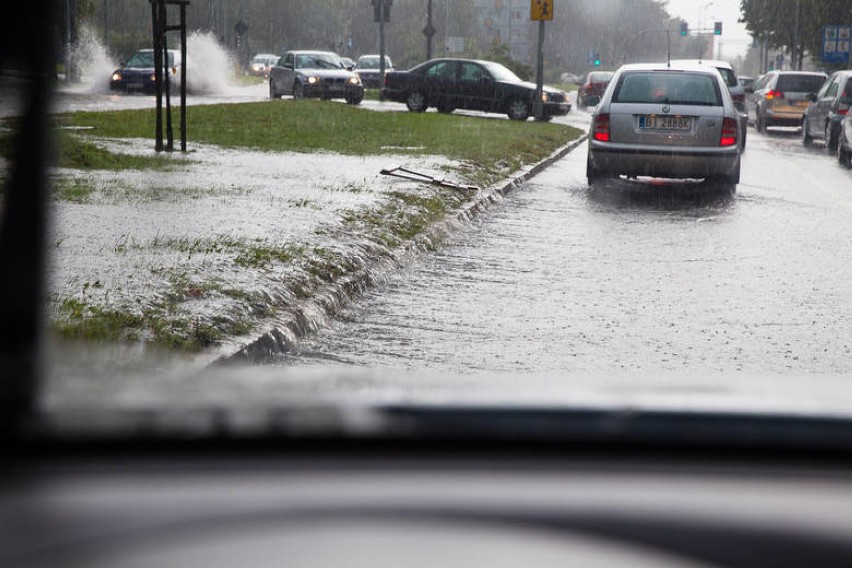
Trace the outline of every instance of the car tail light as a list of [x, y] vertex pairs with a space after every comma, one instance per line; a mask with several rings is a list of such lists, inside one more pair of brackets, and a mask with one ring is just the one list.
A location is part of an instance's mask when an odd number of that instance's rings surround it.
[[610, 115], [607, 113], [603, 113], [596, 116], [595, 118], [593, 130], [593, 136], [594, 140], [605, 142], [610, 142]]
[[[850, 109], [850, 105], [841, 103], [838, 106], [837, 114], [843, 115], [847, 115]], [[845, 99], [849, 96], [845, 90], [842, 94], [841, 98]]]
[[732, 146], [737, 144], [739, 126], [736, 120], [731, 118], [724, 118], [722, 126], [720, 141], [720, 146], [725, 147]]
[[766, 99], [768, 100], [772, 100], [777, 98], [779, 99], [784, 98], [784, 96], [783, 92], [775, 90], [771, 90], [766, 93]]

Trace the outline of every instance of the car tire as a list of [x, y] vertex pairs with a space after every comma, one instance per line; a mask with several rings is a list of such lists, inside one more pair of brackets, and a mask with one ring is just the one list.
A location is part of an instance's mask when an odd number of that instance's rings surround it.
[[294, 83], [292, 95], [294, 99], [298, 100], [304, 98], [304, 88], [302, 84], [298, 82]]
[[588, 181], [588, 185], [593, 186], [597, 183], [606, 178], [611, 177], [604, 172], [593, 167], [590, 154], [587, 154], [587, 161], [586, 176]]
[[510, 101], [507, 106], [507, 115], [512, 120], [525, 121], [530, 117], [531, 113], [530, 104], [522, 98], [517, 98]]
[[741, 152], [744, 152], [746, 148], [747, 138], [747, 134], [748, 130], [747, 125], [745, 127], [741, 129], [741, 149], [740, 147]]
[[354, 94], [352, 95], [347, 95], [345, 98], [346, 102], [351, 105], [358, 105], [362, 102], [363, 98], [363, 94]]
[[718, 183], [735, 188], [740, 182], [741, 164], [738, 162], [733, 173], [727, 175], [719, 176], [716, 180]]
[[762, 133], [766, 133], [767, 126], [765, 118], [758, 113], [756, 119], [756, 128], [758, 132]]
[[412, 91], [406, 99], [406, 105], [409, 111], [421, 113], [427, 110], [427, 103], [425, 95], [420, 91]]
[[810, 126], [807, 117], [804, 117], [802, 124], [802, 142], [804, 147], [810, 148], [813, 143], [813, 138], [810, 133]]
[[852, 168], [852, 153], [845, 151], [842, 145], [838, 144], [837, 153], [838, 161], [841, 166], [847, 169]]
[[838, 137], [831, 125], [831, 122], [827, 122], [825, 128], [825, 146], [828, 152], [833, 152], [837, 151], [838, 145]]
[[270, 80], [269, 83], [269, 93], [270, 99], [280, 99], [280, 95], [281, 94], [276, 91], [274, 86], [274, 82]]
[[449, 114], [455, 111], [456, 107], [451, 104], [447, 103], [442, 103], [437, 106], [437, 110], [441, 113]]

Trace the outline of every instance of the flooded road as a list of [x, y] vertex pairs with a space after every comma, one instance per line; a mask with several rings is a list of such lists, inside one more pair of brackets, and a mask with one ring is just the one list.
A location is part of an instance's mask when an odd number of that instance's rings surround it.
[[452, 373], [503, 372], [681, 372], [840, 373], [852, 370], [852, 226], [852, 172], [846, 171], [820, 149], [804, 150], [795, 131], [761, 135], [751, 130], [737, 194], [705, 184], [656, 185], [614, 181], [592, 191], [585, 181], [585, 144], [528, 183], [437, 252], [402, 270], [396, 277], [344, 312], [331, 328], [303, 342], [298, 352], [280, 359], [278, 365], [294, 367], [330, 366], [415, 369]]

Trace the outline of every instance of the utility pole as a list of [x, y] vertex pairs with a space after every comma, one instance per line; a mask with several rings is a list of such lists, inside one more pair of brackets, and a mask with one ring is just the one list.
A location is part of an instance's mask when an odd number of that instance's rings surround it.
[[436, 32], [432, 24], [433, 14], [433, 0], [427, 0], [427, 24], [422, 33], [426, 36], [426, 60], [432, 59], [433, 47], [432, 41]]
[[544, 57], [545, 21], [549, 21], [553, 19], [553, 0], [531, 0], [531, 21], [539, 21], [538, 38], [537, 67], [536, 76], [536, 88], [532, 108], [536, 121], [544, 121], [543, 110], [543, 93]]

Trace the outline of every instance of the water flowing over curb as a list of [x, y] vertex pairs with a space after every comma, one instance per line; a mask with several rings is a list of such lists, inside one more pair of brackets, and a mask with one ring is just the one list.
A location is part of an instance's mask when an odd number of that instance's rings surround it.
[[331, 318], [345, 306], [362, 295], [368, 289], [381, 282], [385, 275], [408, 263], [464, 224], [475, 218], [503, 199], [509, 193], [573, 150], [585, 141], [585, 136], [581, 136], [558, 149], [542, 161], [523, 169], [517, 174], [479, 192], [452, 214], [428, 227], [425, 231], [397, 250], [384, 249], [375, 253], [375, 257], [355, 272], [347, 275], [323, 287], [308, 299], [288, 308], [285, 313], [264, 324], [251, 340], [239, 342], [227, 342], [202, 354], [199, 362], [206, 364], [251, 363], [257, 364], [270, 361], [275, 355], [291, 351], [299, 339], [326, 326]]

